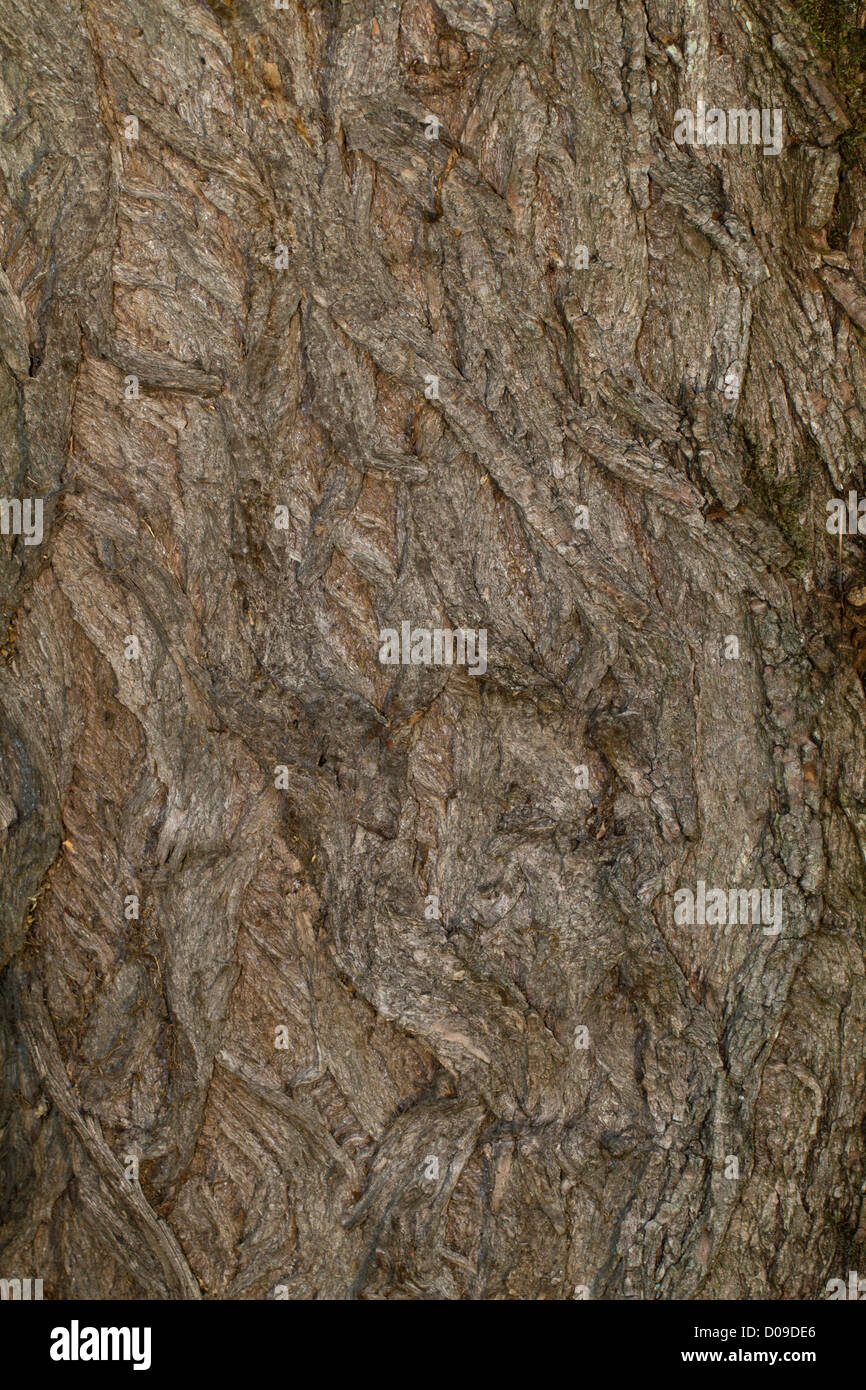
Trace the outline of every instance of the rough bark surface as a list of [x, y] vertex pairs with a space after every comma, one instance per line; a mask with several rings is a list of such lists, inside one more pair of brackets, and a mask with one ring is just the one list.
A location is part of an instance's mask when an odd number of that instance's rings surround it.
[[[0, 483], [5, 497], [46, 499], [42, 545], [0, 536], [0, 863], [4, 1164], [0, 1276], [43, 1276], [47, 1297], [382, 1299], [811, 1298], [864, 1259], [866, 729], [863, 685], [866, 560], [859, 537], [827, 534], [826, 501], [866, 482], [866, 202], [862, 156], [831, 68], [792, 5], [761, 0], [371, 0], [0, 0]], [[703, 99], [722, 108], [781, 108], [783, 152], [675, 144], [674, 113]], [[380, 630], [402, 624], [488, 631], [487, 670], [380, 662]], [[705, 884], [783, 889], [784, 926], [678, 924], [675, 893]]]

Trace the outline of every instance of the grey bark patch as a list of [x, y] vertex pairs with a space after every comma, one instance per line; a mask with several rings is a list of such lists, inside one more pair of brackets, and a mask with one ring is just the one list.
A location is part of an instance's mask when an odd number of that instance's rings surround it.
[[[45, 498], [44, 541], [0, 534], [0, 1009], [4, 1032], [0, 1276], [31, 1269], [52, 1297], [374, 1299], [615, 1299], [816, 1298], [857, 1263], [863, 1237], [866, 797], [864, 562], [859, 534], [827, 533], [827, 500], [865, 488], [862, 155], [836, 146], [849, 118], [794, 14], [690, 11], [681, 34], [665, 7], [414, 0], [334, 6], [86, 2], [80, 11], [38, 2], [5, 15], [0, 202], [0, 469], [4, 499]], [[785, 114], [782, 154], [740, 145], [678, 147], [673, 114], [705, 97], [727, 111], [766, 103]], [[713, 891], [782, 894], [782, 925], [712, 915]], [[485, 635], [484, 663], [432, 657], [434, 633]], [[382, 660], [383, 631], [411, 634], [397, 662]]]

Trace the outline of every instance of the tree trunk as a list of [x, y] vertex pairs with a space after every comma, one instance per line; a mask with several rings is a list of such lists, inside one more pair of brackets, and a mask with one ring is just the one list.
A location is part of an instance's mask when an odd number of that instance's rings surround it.
[[856, 16], [766, 0], [324, 0], [6, 0], [0, 20], [0, 451], [3, 473], [0, 822], [6, 1167], [0, 1275], [42, 1277], [50, 1298], [531, 1299], [815, 1298], [863, 1261], [866, 780], [866, 560], [856, 524], [866, 426], [866, 228]]

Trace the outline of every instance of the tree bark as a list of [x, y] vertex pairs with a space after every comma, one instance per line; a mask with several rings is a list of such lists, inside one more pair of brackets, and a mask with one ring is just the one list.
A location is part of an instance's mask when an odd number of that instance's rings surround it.
[[[828, 531], [828, 503], [866, 485], [866, 199], [855, 86], [842, 90], [808, 20], [779, 0], [390, 0], [3, 0], [0, 16], [0, 453], [4, 498], [44, 501], [43, 538], [10, 521], [0, 541], [0, 955], [5, 1042], [1, 1275], [42, 1277], [50, 1298], [613, 1299], [815, 1298], [863, 1261], [866, 854], [866, 559], [857, 530]], [[677, 141], [677, 122], [702, 104], [783, 117], [783, 144]], [[422, 637], [439, 629], [476, 640], [449, 665]], [[411, 625], [395, 665], [381, 658]]]

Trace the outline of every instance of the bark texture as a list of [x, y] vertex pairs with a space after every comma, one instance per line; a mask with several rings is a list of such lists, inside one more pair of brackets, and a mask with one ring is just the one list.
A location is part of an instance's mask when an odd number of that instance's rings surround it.
[[[1, 1276], [43, 1276], [47, 1297], [379, 1299], [814, 1298], [863, 1260], [866, 784], [864, 705], [866, 562], [860, 537], [827, 534], [826, 501], [865, 487], [866, 180], [852, 112], [799, 12], [770, 0], [368, 0], [0, 0], [0, 483], [5, 497], [46, 499], [43, 543], [0, 536], [0, 878], [3, 1035]], [[709, 105], [784, 111], [783, 152], [675, 144], [675, 111]], [[488, 632], [487, 670], [380, 662], [380, 630], [403, 624]], [[675, 892], [698, 885], [783, 890], [783, 928], [675, 922]]]

